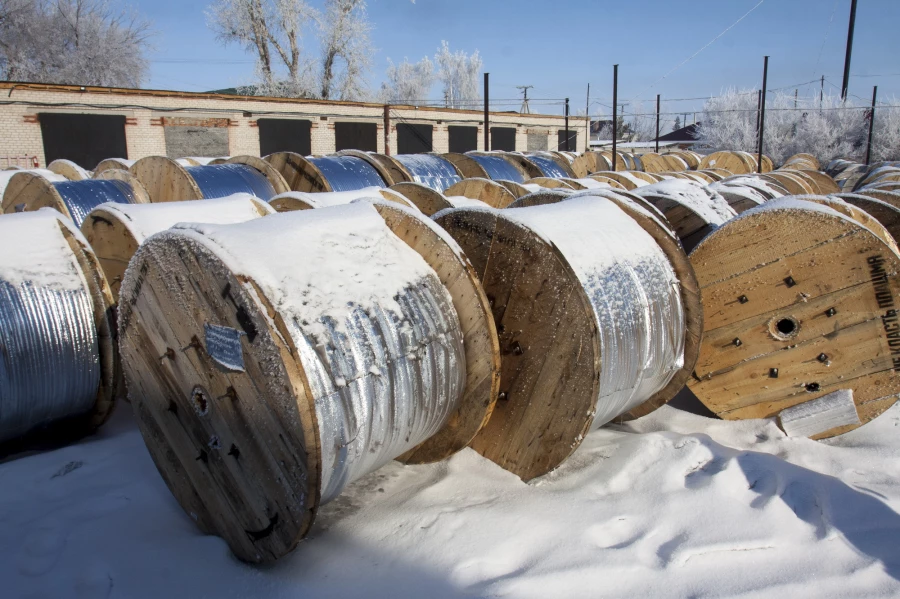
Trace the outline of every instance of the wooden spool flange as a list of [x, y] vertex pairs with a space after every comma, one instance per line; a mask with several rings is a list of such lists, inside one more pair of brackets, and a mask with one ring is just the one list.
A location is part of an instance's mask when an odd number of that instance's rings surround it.
[[[120, 288], [128, 264], [142, 242], [152, 234], [181, 222], [201, 221], [207, 223], [223, 224], [240, 222], [272, 214], [274, 210], [266, 203], [256, 198], [242, 199], [223, 198], [209, 200], [199, 204], [192, 202], [168, 202], [143, 208], [153, 226], [140, 221], [140, 216], [132, 212], [126, 213], [113, 206], [99, 206], [91, 212], [82, 224], [81, 229], [94, 251], [110, 286], [114, 301], [118, 303]], [[245, 210], [240, 217], [234, 207], [238, 203], [247, 205]], [[198, 209], [203, 211], [202, 217], [198, 217]]]
[[343, 150], [336, 153], [337, 156], [352, 156], [360, 159], [366, 162], [376, 170], [388, 187], [397, 183], [409, 181], [413, 180], [411, 175], [400, 163], [389, 156], [355, 150]]
[[[723, 197], [705, 187], [696, 187], [697, 196], [710, 195], [708, 210], [702, 211], [692, 204], [682, 201], [677, 195], [669, 193], [660, 193], [651, 187], [638, 189], [633, 192], [655, 206], [665, 217], [668, 223], [672, 226], [686, 251], [690, 251], [697, 243], [717, 227], [736, 214]], [[711, 209], [715, 203], [715, 210]]]
[[484, 167], [471, 157], [465, 154], [457, 153], [445, 153], [438, 156], [440, 156], [455, 166], [464, 178], [478, 178], [491, 179]]
[[[900, 258], [889, 246], [861, 224], [829, 207], [792, 199], [776, 200], [731, 220], [700, 243], [690, 255], [701, 289], [705, 320], [705, 328], [699, 357], [690, 386], [703, 403], [724, 419], [771, 418], [786, 409], [840, 389], [852, 389], [861, 424], [867, 422], [894, 404], [900, 385], [895, 359], [889, 334], [895, 327], [900, 280]], [[830, 437], [856, 427], [849, 425], [822, 432], [814, 438]]]
[[94, 170], [95, 179], [98, 174], [107, 170], [129, 170], [135, 161], [119, 158], [109, 158], [100, 162]]
[[407, 199], [424, 214], [430, 217], [442, 210], [453, 207], [444, 195], [427, 186], [413, 182], [402, 182], [392, 185], [389, 189], [403, 196]]
[[515, 198], [519, 198], [532, 193], [520, 183], [508, 180], [498, 180], [495, 182], [503, 185], [506, 189], [512, 193]]
[[472, 178], [470, 179], [465, 179], [446, 189], [444, 193], [445, 197], [457, 196], [461, 196], [481, 201], [490, 206], [496, 208], [504, 208], [516, 200], [515, 196], [502, 185], [489, 179]]
[[276, 212], [286, 212], [325, 208], [336, 205], [348, 204], [361, 199], [367, 199], [382, 200], [400, 205], [419, 212], [419, 207], [404, 195], [390, 189], [380, 188], [367, 197], [361, 190], [357, 192], [334, 192], [312, 193], [308, 194], [299, 192], [282, 194], [273, 198], [268, 202]]
[[272, 186], [276, 195], [290, 191], [292, 191], [279, 171], [266, 161], [258, 157], [243, 155], [228, 158], [221, 164], [243, 164], [251, 167], [263, 174]]
[[[291, 551], [310, 529], [321, 500], [322, 455], [314, 396], [286, 323], [252, 275], [236, 276], [206, 244], [186, 234], [148, 240], [134, 257], [123, 284], [119, 342], [128, 367], [126, 373], [135, 414], [150, 453], [170, 490], [203, 531], [223, 537], [238, 557], [251, 562], [271, 562]], [[466, 446], [491, 413], [499, 379], [499, 351], [487, 301], [469, 265], [446, 234], [427, 219], [401, 207], [373, 204], [389, 228], [428, 262], [449, 291], [463, 329], [467, 377], [461, 405], [442, 430], [403, 457], [410, 462], [439, 460]], [[247, 332], [240, 339], [244, 371], [231, 371], [218, 367], [208, 355], [203, 341], [207, 322]]]
[[281, 174], [291, 191], [312, 192], [330, 192], [334, 190], [323, 174], [314, 164], [299, 154], [291, 152], [277, 152], [267, 156], [263, 159], [270, 164]]
[[130, 169], [131, 174], [137, 178], [149, 194], [151, 203], [197, 200], [204, 199], [201, 190], [193, 178], [182, 165], [171, 159], [160, 156], [150, 156], [138, 160]]
[[900, 208], [889, 203], [868, 196], [856, 194], [837, 194], [837, 196], [845, 202], [863, 210], [877, 220], [888, 232], [896, 243], [900, 238]]
[[548, 189], [554, 189], [558, 188], [571, 190], [576, 188], [575, 187], [562, 179], [550, 178], [541, 176], [533, 178], [524, 182], [523, 185], [533, 184]]
[[51, 162], [46, 168], [55, 173], [64, 177], [70, 181], [78, 181], [90, 178], [90, 174], [84, 169], [72, 161], [64, 159], [58, 159]]

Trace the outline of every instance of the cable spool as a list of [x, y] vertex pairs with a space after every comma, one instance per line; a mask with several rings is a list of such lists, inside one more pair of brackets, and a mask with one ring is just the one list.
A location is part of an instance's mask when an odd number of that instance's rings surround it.
[[6, 213], [6, 209], [7, 203], [5, 199], [5, 191], [9, 183], [14, 176], [21, 173], [29, 173], [40, 176], [51, 182], [57, 182], [66, 181], [66, 178], [46, 169], [15, 169], [13, 170], [6, 170], [0, 171], [0, 195], [3, 199], [3, 212]]
[[542, 176], [552, 178], [562, 179], [567, 178], [575, 178], [576, 176], [571, 167], [571, 163], [551, 154], [530, 154], [526, 157], [540, 169]]
[[639, 187], [645, 186], [656, 182], [655, 180], [651, 180], [644, 176], [639, 176], [636, 172], [623, 170], [621, 169], [617, 171], [605, 171], [592, 174], [590, 177], [600, 181], [607, 180], [613, 180], [617, 182], [626, 190], [631, 191]]
[[115, 328], [111, 295], [90, 247], [78, 231], [56, 211], [46, 209], [28, 213], [6, 215], [0, 218], [0, 322], [0, 434], [0, 442], [7, 443], [33, 434], [54, 442], [67, 441], [95, 430], [109, 417], [120, 389], [119, 363], [113, 338]]
[[775, 190], [773, 186], [758, 178], [747, 176], [738, 176], [710, 184], [708, 189], [722, 196], [731, 208], [738, 214], [758, 206], [769, 200], [785, 195]]
[[[860, 195], [874, 198], [900, 208], [900, 192], [892, 191], [886, 191], [875, 189], [862, 189], [852, 195]], [[843, 193], [841, 194], [835, 194], [842, 198]]]
[[707, 187], [690, 181], [673, 179], [635, 189], [633, 193], [645, 199], [661, 211], [676, 233], [686, 251], [690, 251], [697, 243], [712, 231], [735, 216], [736, 212], [731, 208], [723, 197]]
[[535, 177], [537, 178], [530, 179], [522, 184], [526, 189], [533, 189], [533, 186], [548, 189], [565, 189], [574, 190], [575, 187], [567, 182], [559, 179], [544, 177]]
[[508, 190], [515, 198], [519, 198], [532, 192], [530, 190], [522, 185], [524, 184], [506, 180], [499, 180], [495, 182], [500, 184]]
[[504, 208], [516, 200], [515, 196], [502, 185], [494, 181], [487, 179], [464, 179], [455, 185], [445, 190], [444, 197], [450, 197], [459, 196], [483, 202], [489, 206], [495, 208]]
[[284, 177], [289, 189], [284, 191], [317, 192], [330, 192], [353, 191], [371, 187], [386, 187], [386, 182], [369, 162], [358, 157], [349, 155], [317, 157], [306, 157], [290, 152], [278, 152], [264, 158]]
[[837, 194], [836, 197], [847, 203], [864, 211], [878, 221], [887, 231], [895, 242], [900, 239], [900, 209], [896, 206], [869, 196], [857, 194]]
[[223, 537], [238, 557], [251, 562], [273, 561], [291, 551], [310, 529], [319, 505], [333, 499], [349, 482], [395, 458], [417, 463], [442, 459], [468, 445], [491, 412], [499, 379], [499, 351], [486, 299], [469, 264], [453, 241], [429, 220], [388, 204], [357, 203], [325, 209], [287, 214], [236, 225], [179, 227], [149, 238], [136, 253], [122, 287], [120, 342], [135, 413], [153, 459], [177, 500], [205, 532]]
[[856, 409], [849, 419], [833, 420], [808, 434], [814, 438], [835, 436], [864, 424], [892, 405], [900, 388], [892, 331], [896, 329], [897, 292], [900, 287], [900, 256], [874, 232], [831, 206], [785, 197], [746, 212], [719, 228], [695, 248], [690, 257], [701, 287], [706, 325], [691, 390], [716, 414], [730, 420], [778, 416], [785, 409], [804, 404], [813, 413], [836, 390], [852, 390]]
[[585, 433], [651, 400], [664, 403], [679, 390], [692, 367], [685, 362], [687, 312], [682, 297], [692, 297], [691, 330], [698, 339], [701, 323], [692, 320], [700, 314], [696, 288], [682, 287], [672, 262], [654, 238], [669, 238], [668, 246], [688, 274], [691, 270], [675, 239], [645, 211], [624, 201], [635, 218], [608, 198], [584, 196], [549, 205], [502, 210], [459, 208], [438, 214], [436, 221], [458, 240], [475, 267], [490, 301], [500, 340], [502, 358], [500, 396], [491, 419], [471, 444], [473, 449], [527, 481], [555, 469], [578, 447]]
[[384, 188], [372, 187], [356, 191], [311, 193], [297, 192], [287, 192], [279, 195], [270, 200], [270, 205], [278, 212], [315, 209], [347, 204], [360, 200], [385, 201], [402, 205], [407, 208], [418, 211], [416, 206], [401, 194]]
[[596, 189], [608, 189], [612, 187], [609, 183], [604, 183], [592, 178], [586, 177], [587, 178], [575, 179], [560, 179], [560, 181], [564, 182], [573, 189], [577, 190]]
[[441, 193], [431, 188], [421, 184], [413, 182], [402, 182], [391, 186], [390, 190], [403, 196], [415, 205], [417, 209], [427, 216], [430, 217], [442, 210], [453, 207], [453, 204]]
[[268, 204], [247, 194], [236, 194], [232, 196], [204, 201], [167, 202], [158, 204], [104, 204], [93, 209], [81, 225], [81, 229], [95, 253], [110, 286], [114, 301], [118, 302], [121, 283], [127, 266], [140, 244], [150, 236], [182, 222], [197, 222], [217, 224], [227, 224], [243, 222], [271, 214], [275, 212]]
[[342, 150], [336, 153], [337, 156], [352, 156], [360, 159], [366, 162], [376, 170], [386, 185], [392, 185], [400, 182], [413, 181], [412, 176], [403, 165], [390, 156], [375, 153], [356, 150]]
[[153, 156], [140, 159], [129, 170], [138, 179], [147, 191], [152, 203], [208, 199], [233, 195], [237, 193], [247, 193], [267, 201], [277, 194], [289, 191], [288, 185], [277, 171], [263, 159], [247, 156], [236, 156], [221, 164], [202, 166], [184, 166], [178, 162], [164, 157]]
[[58, 159], [51, 162], [47, 167], [47, 169], [57, 174], [62, 176], [71, 181], [79, 181], [91, 178], [91, 174], [77, 164], [69, 160], [63, 159]]
[[463, 179], [454, 165], [440, 156], [428, 154], [411, 154], [409, 155], [398, 155], [393, 158], [399, 161], [411, 175], [413, 181], [428, 186], [436, 191], [441, 192]]
[[129, 160], [121, 158], [109, 158], [100, 162], [94, 170], [95, 175], [108, 170], [129, 170], [133, 166], [136, 161], [134, 160]]
[[521, 172], [526, 179], [544, 176], [541, 170], [529, 157], [517, 152], [507, 152], [495, 151], [484, 154], [492, 155], [496, 155], [500, 156], [512, 164], [517, 169]]
[[471, 156], [466, 154], [450, 152], [439, 155], [452, 164], [461, 174], [463, 178], [490, 178], [484, 167]]
[[127, 204], [145, 203], [148, 199], [148, 195], [141, 184], [132, 176], [123, 174], [115, 179], [92, 179], [77, 181], [61, 181], [51, 182], [42, 176], [28, 172], [19, 172], [11, 178], [3, 197], [3, 213], [33, 211], [46, 207], [54, 209], [72, 220], [76, 227], [80, 227], [88, 213], [95, 207], [108, 202]]
[[483, 168], [488, 178], [492, 180], [508, 180], [521, 183], [528, 179], [539, 175], [527, 175], [519, 168], [500, 154], [479, 154], [470, 152], [465, 155], [471, 158]]

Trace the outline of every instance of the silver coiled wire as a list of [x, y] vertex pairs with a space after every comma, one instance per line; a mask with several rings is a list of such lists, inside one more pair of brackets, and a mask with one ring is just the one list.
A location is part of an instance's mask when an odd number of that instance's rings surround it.
[[396, 160], [400, 162], [409, 172], [413, 177], [414, 181], [437, 191], [441, 192], [462, 180], [454, 166], [447, 160], [439, 156], [426, 154], [395, 155]]
[[507, 180], [519, 183], [523, 183], [525, 179], [524, 175], [511, 163], [503, 157], [497, 155], [467, 154], [482, 166], [492, 180]]
[[600, 388], [593, 425], [599, 427], [647, 400], [665, 387], [684, 363], [685, 318], [678, 277], [663, 250], [640, 225], [609, 200], [582, 195], [576, 198], [549, 205], [504, 210], [503, 214], [535, 231], [556, 246], [566, 258], [585, 290], [598, 324], [601, 352]]
[[79, 228], [90, 212], [99, 205], [109, 202], [128, 204], [135, 204], [135, 194], [131, 186], [126, 182], [118, 180], [91, 180], [60, 182], [53, 183], [75, 223]]
[[[101, 373], [97, 335], [90, 292], [78, 265], [59, 229], [57, 212], [46, 209], [37, 212], [2, 216], [1, 227], [15, 227], [28, 236], [37, 247], [32, 252], [20, 250], [14, 255], [4, 252], [0, 259], [22, 261], [22, 268], [5, 263], [0, 270], [4, 277], [0, 282], [0, 415], [0, 442], [12, 440], [33, 430], [65, 418], [87, 413], [96, 402]], [[34, 268], [50, 273], [63, 272], [68, 274], [64, 283], [27, 279]], [[55, 233], [60, 239], [58, 244], [43, 244]], [[82, 285], [74, 285], [73, 271]], [[29, 260], [41, 263], [30, 264]]]
[[193, 178], [205, 199], [226, 197], [239, 193], [247, 193], [266, 201], [275, 196], [275, 189], [263, 173], [248, 165], [235, 163], [184, 167]]
[[535, 154], [531, 154], [526, 157], [537, 166], [543, 174], [543, 176], [551, 178], [566, 178], [571, 177], [550, 157], [545, 155]]
[[353, 191], [369, 187], [386, 187], [385, 182], [374, 167], [364, 160], [354, 156], [323, 156], [306, 158], [319, 169], [335, 192], [344, 191]]

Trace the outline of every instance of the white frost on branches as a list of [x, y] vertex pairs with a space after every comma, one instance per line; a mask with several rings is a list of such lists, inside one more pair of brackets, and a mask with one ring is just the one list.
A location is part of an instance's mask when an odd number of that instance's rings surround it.
[[[367, 16], [365, 0], [326, 0], [323, 13], [314, 9], [304, 0], [216, 0], [207, 10], [208, 23], [223, 43], [238, 43], [257, 55], [255, 91], [257, 95], [353, 100], [365, 99], [367, 92], [366, 76], [371, 66], [372, 49], [369, 36], [371, 29]], [[305, 55], [301, 42], [305, 34], [314, 34], [320, 46], [318, 55]]]
[[111, 0], [0, 0], [0, 76], [6, 80], [118, 87], [139, 87], [146, 78], [149, 68], [147, 56], [151, 31], [149, 22], [130, 11], [117, 9]]
[[438, 68], [438, 77], [443, 84], [444, 102], [446, 107], [453, 108], [469, 108], [480, 103], [479, 78], [483, 64], [477, 50], [470, 56], [464, 51], [451, 52], [449, 44], [443, 40], [435, 58]]
[[[868, 129], [868, 109], [854, 105], [851, 101], [843, 102], [839, 97], [831, 95], [797, 100], [793, 94], [775, 93], [767, 99], [765, 121], [764, 152], [778, 164], [795, 153], [812, 153], [823, 163], [838, 158], [861, 160], [864, 156]], [[757, 92], [752, 90], [738, 91], [732, 89], [706, 102], [698, 131], [700, 146], [710, 150], [732, 150], [757, 151], [758, 104]], [[876, 114], [876, 129], [872, 156], [879, 160], [900, 159], [900, 116], [888, 109], [877, 109]]]
[[410, 63], [407, 58], [397, 66], [388, 58], [389, 65], [386, 73], [387, 81], [382, 84], [381, 93], [381, 101], [390, 104], [405, 104], [412, 105], [426, 100], [435, 81], [435, 72], [434, 65], [428, 57], [425, 57], [417, 63]]

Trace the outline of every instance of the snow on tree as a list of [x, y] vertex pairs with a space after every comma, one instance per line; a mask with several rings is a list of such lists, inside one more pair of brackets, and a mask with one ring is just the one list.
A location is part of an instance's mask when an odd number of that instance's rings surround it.
[[672, 131], [676, 131], [682, 128], [682, 124], [681, 121], [680, 116], [676, 116]]
[[448, 42], [442, 41], [435, 58], [438, 68], [438, 78], [443, 84], [444, 102], [446, 107], [453, 108], [470, 108], [480, 102], [479, 77], [483, 64], [477, 49], [471, 56], [464, 51], [451, 52]]
[[139, 87], [148, 74], [149, 63], [146, 57], [151, 31], [149, 22], [131, 11], [117, 8], [111, 0], [0, 0], [0, 76], [7, 80], [106, 86]]
[[410, 63], [407, 58], [397, 66], [388, 58], [389, 64], [386, 75], [388, 80], [382, 84], [380, 98], [384, 103], [403, 104], [414, 104], [427, 98], [435, 80], [435, 74], [434, 65], [428, 57], [425, 57], [417, 63]]
[[632, 105], [633, 111], [633, 115], [629, 123], [630, 133], [631, 134], [630, 141], [637, 142], [651, 141], [656, 139], [656, 118], [655, 114], [644, 113], [643, 105], [641, 102], [637, 102]]
[[900, 99], [892, 97], [885, 101], [888, 107], [876, 107], [872, 149], [872, 159], [876, 161], [889, 161], [900, 160], [900, 108], [895, 107], [900, 105]]
[[356, 100], [362, 99], [367, 95], [366, 86], [366, 75], [371, 67], [371, 57], [373, 50], [369, 37], [371, 26], [367, 18], [365, 0], [327, 0], [324, 16], [319, 20], [322, 45], [322, 63], [320, 96], [325, 99]]

